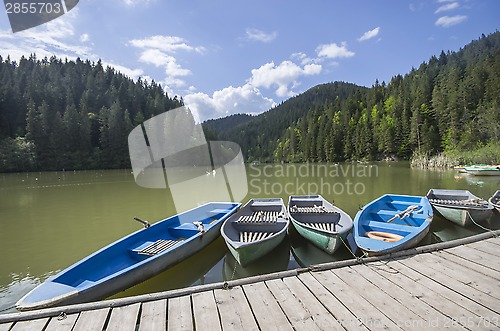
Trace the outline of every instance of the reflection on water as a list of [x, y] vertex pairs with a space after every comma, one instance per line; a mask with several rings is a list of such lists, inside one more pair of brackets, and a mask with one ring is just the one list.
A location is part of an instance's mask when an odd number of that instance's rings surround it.
[[[165, 190], [141, 188], [135, 184], [130, 170], [98, 171], [0, 174], [0, 267], [0, 310], [11, 307], [21, 297], [45, 279], [104, 246], [140, 228], [140, 224], [131, 219], [135, 216], [153, 223], [176, 213], [169, 192]], [[439, 171], [412, 169], [405, 162], [391, 163], [380, 162], [371, 164], [346, 163], [338, 165], [330, 164], [273, 165], [247, 166], [249, 193], [243, 202], [255, 197], [282, 197], [286, 202], [291, 194], [321, 194], [329, 201], [333, 201], [353, 218], [360, 207], [385, 193], [425, 195], [430, 188], [467, 189], [476, 195], [486, 199], [500, 188], [500, 177], [476, 177], [458, 174], [452, 170]], [[352, 253], [343, 246], [332, 257], [303, 239], [291, 225], [288, 238], [275, 250], [254, 264], [244, 268], [237, 265], [220, 237], [203, 251], [149, 280], [113, 296], [114, 298], [180, 288], [196, 284], [206, 284], [315, 264], [352, 258]], [[429, 234], [421, 244], [446, 241], [486, 231], [476, 226], [462, 228], [435, 215]], [[498, 213], [483, 226], [499, 230], [500, 218]]]

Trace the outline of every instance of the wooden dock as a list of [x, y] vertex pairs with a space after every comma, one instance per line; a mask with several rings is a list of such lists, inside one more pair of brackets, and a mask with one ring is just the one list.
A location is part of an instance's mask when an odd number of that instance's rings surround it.
[[368, 258], [361, 261], [344, 261], [224, 283], [212, 284], [148, 295], [42, 310], [33, 312], [0, 315], [0, 331], [37, 330], [122, 330], [293, 330], [422, 330], [451, 328], [465, 330], [500, 330], [500, 230], [454, 241], [427, 246], [378, 258]]

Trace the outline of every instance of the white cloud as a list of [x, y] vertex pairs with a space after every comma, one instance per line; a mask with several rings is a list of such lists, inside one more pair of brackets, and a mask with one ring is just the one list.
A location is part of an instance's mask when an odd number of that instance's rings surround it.
[[457, 2], [452, 2], [447, 4], [446, 4], [439, 7], [434, 13], [436, 14], [442, 12], [451, 10], [455, 9], [459, 7], [459, 3]]
[[284, 61], [277, 66], [272, 62], [264, 64], [260, 68], [251, 70], [252, 76], [249, 81], [250, 84], [256, 87], [262, 87], [266, 88], [277, 87], [275, 94], [280, 97], [290, 97], [297, 94], [289, 89], [289, 85], [291, 84], [292, 88], [297, 86], [300, 84], [296, 81], [300, 76], [307, 75], [312, 75], [319, 74], [322, 69], [322, 65], [313, 63], [305, 65], [303, 68], [299, 66], [291, 61]]
[[79, 13], [78, 8], [76, 8], [64, 15], [43, 25], [16, 33], [15, 35], [9, 31], [0, 31], [0, 54], [4, 56], [10, 55], [13, 60], [18, 59], [22, 56], [28, 56], [33, 53], [39, 58], [55, 56], [61, 58], [76, 59], [77, 57], [88, 58], [96, 58], [89, 47], [73, 43], [75, 32], [73, 22]]
[[169, 53], [174, 53], [178, 51], [187, 51], [189, 52], [194, 51], [199, 53], [203, 53], [206, 49], [203, 47], [195, 47], [188, 45], [184, 39], [180, 37], [160, 35], [156, 35], [151, 37], [143, 39], [134, 39], [128, 42], [129, 44], [135, 47], [145, 49], [157, 49], [164, 52]]
[[342, 42], [340, 46], [335, 43], [319, 45], [316, 51], [319, 57], [334, 58], [346, 58], [354, 56], [356, 54], [353, 52], [348, 50], [346, 42]]
[[455, 16], [443, 16], [437, 19], [435, 23], [436, 26], [441, 26], [446, 28], [449, 27], [459, 24], [463, 22], [467, 19], [467, 16], [461, 15], [457, 15]]
[[133, 7], [137, 5], [146, 5], [156, 0], [121, 0], [126, 6]]
[[184, 77], [192, 74], [191, 70], [182, 67], [173, 55], [180, 51], [189, 52], [204, 53], [205, 49], [204, 47], [195, 47], [188, 44], [187, 41], [182, 38], [174, 36], [167, 36], [157, 35], [143, 39], [134, 39], [129, 41], [128, 44], [141, 50], [139, 61], [147, 64], [151, 64], [157, 67], [163, 67], [165, 70], [166, 77], [163, 83], [169, 86], [183, 87], [187, 83], [179, 77]]
[[375, 37], [379, 34], [380, 30], [380, 27], [377, 27], [373, 29], [366, 32], [357, 40], [361, 42], [364, 41], [371, 39]]
[[277, 104], [271, 99], [264, 97], [258, 89], [250, 84], [246, 84], [240, 87], [234, 87], [230, 86], [220, 90], [216, 91], [210, 96], [204, 93], [192, 93], [187, 95], [183, 98], [186, 106], [190, 108], [198, 122], [213, 118], [223, 117], [238, 113], [257, 114], [268, 110]]
[[79, 39], [80, 39], [81, 42], [86, 42], [90, 41], [90, 36], [86, 33], [85, 33], [81, 35]]
[[277, 32], [275, 31], [271, 33], [267, 33], [258, 29], [254, 29], [248, 28], [246, 31], [247, 38], [250, 40], [264, 42], [266, 43], [275, 40], [277, 36]]

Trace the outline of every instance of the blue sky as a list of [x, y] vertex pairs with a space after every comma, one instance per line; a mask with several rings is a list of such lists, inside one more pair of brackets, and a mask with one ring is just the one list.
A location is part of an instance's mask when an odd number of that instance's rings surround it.
[[376, 80], [389, 82], [394, 75], [407, 73], [443, 50], [457, 50], [474, 39], [499, 30], [500, 14], [500, 0], [440, 0], [418, 1], [391, 0], [379, 1], [329, 1], [325, 0], [293, 1], [270, 0], [266, 1], [210, 0], [161, 1], [157, 0], [80, 0], [79, 4], [67, 14], [39, 27], [13, 34], [5, 11], [0, 12], [0, 55], [5, 58], [8, 54], [13, 61], [35, 52], [39, 58], [54, 55], [63, 58], [74, 59], [78, 57], [95, 61], [99, 59], [134, 79], [141, 77], [161, 83], [170, 96], [179, 95], [201, 120], [225, 116], [235, 113], [260, 113], [285, 100], [318, 84], [334, 81], [345, 81], [370, 87]]

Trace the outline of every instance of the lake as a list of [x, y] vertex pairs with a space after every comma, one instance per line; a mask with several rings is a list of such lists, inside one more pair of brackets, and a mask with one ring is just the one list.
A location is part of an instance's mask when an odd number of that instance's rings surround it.
[[[14, 312], [13, 306], [17, 300], [45, 279], [104, 246], [140, 228], [141, 224], [132, 220], [135, 216], [153, 223], [176, 213], [167, 189], [148, 189], [137, 186], [130, 170], [84, 171], [0, 174], [0, 306], [2, 313]], [[269, 165], [247, 165], [248, 194], [242, 203], [253, 197], [282, 197], [286, 203], [291, 194], [321, 194], [353, 217], [361, 206], [385, 193], [425, 195], [430, 188], [467, 189], [482, 198], [489, 198], [500, 186], [500, 177], [474, 177], [451, 170], [433, 170], [411, 169], [407, 162], [377, 162], [367, 163]], [[352, 258], [351, 254], [344, 246], [332, 256], [322, 252], [304, 240], [291, 228], [288, 238], [275, 250], [263, 259], [244, 269], [237, 265], [220, 237], [205, 250], [149, 280], [114, 296], [118, 297], [155, 292], [201, 284], [205, 284], [294, 268], [324, 262]], [[485, 231], [476, 226], [462, 228], [436, 216], [432, 224], [430, 232], [422, 244], [461, 238]], [[499, 229], [498, 215], [482, 225], [492, 229]]]

